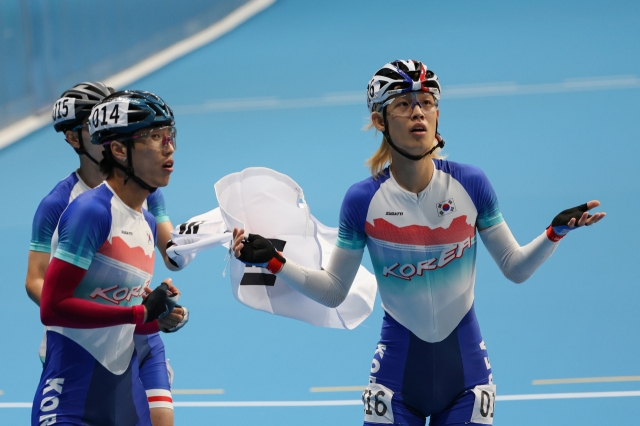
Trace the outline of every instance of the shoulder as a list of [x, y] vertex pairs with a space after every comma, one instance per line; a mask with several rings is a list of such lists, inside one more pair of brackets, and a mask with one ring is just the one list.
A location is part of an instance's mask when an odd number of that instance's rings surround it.
[[352, 185], [347, 191], [346, 195], [345, 195], [343, 204], [368, 205], [373, 197], [380, 187], [380, 185], [389, 179], [389, 172], [386, 168], [383, 173], [375, 179], [371, 177]]
[[472, 165], [444, 160], [434, 160], [434, 162], [436, 169], [441, 171], [450, 175], [459, 181], [466, 180], [485, 180], [487, 179], [486, 175], [479, 167]]
[[74, 172], [61, 181], [52, 189], [48, 195], [43, 198], [38, 209], [53, 209], [62, 211], [69, 203], [70, 194], [78, 180], [76, 173]]
[[143, 214], [145, 219], [149, 225], [152, 229], [155, 229], [156, 225], [156, 220], [154, 215], [145, 209], [142, 209]]
[[69, 205], [65, 214], [74, 215], [88, 215], [94, 220], [95, 218], [104, 216], [109, 217], [111, 214], [110, 204], [113, 194], [103, 184], [93, 189], [85, 192], [77, 196]]
[[152, 206], [158, 203], [163, 202], [164, 198], [160, 188], [158, 188], [148, 196], [147, 199], [148, 206], [150, 207], [149, 210], [151, 210], [151, 206]]

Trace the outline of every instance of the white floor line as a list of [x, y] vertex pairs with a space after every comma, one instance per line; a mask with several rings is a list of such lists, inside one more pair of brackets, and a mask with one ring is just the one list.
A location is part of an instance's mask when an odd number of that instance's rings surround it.
[[631, 397], [640, 397], [640, 391], [611, 391], [609, 392], [587, 392], [565, 393], [535, 394], [509, 395], [496, 396], [496, 401], [510, 401], [533, 400], [567, 399], [577, 399], [600, 398]]
[[[479, 97], [508, 96], [559, 93], [640, 88], [640, 78], [634, 75], [587, 78], [583, 79], [569, 79], [559, 83], [537, 84], [519, 84], [511, 82], [493, 83], [470, 85], [455, 85], [443, 87], [442, 100]], [[301, 98], [284, 98], [272, 97], [250, 98], [238, 98], [211, 100], [200, 104], [172, 106], [175, 113], [182, 115], [205, 114], [221, 112], [232, 112], [258, 110], [294, 109], [350, 105], [364, 105], [364, 95], [362, 91], [333, 93], [315, 97]]]
[[[174, 402], [174, 407], [306, 407], [329, 406], [345, 406], [362, 405], [360, 398], [355, 400], [332, 400], [298, 401], [208, 401], [186, 402]], [[609, 392], [588, 392], [566, 393], [534, 394], [508, 395], [497, 396], [496, 401], [519, 401], [542, 400], [567, 399], [611, 398], [628, 397], [640, 397], [640, 391], [613, 391]], [[0, 409], [5, 408], [31, 408], [32, 404], [28, 402], [19, 402], [17, 403], [0, 403]]]
[[[273, 4], [277, 0], [251, 0], [240, 7], [222, 19], [202, 31], [179, 42], [155, 54], [133, 66], [102, 81], [107, 85], [119, 89], [124, 88], [129, 84], [155, 71], [171, 62], [212, 41], [232, 30], [250, 18]], [[51, 122], [51, 114], [49, 110], [43, 113], [32, 115], [0, 130], [0, 150], [37, 130]]]

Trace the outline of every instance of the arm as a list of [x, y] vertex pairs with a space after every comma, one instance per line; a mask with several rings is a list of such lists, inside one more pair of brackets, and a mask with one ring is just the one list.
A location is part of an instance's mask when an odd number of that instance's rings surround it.
[[548, 228], [530, 243], [522, 247], [518, 244], [504, 221], [479, 232], [483, 242], [505, 276], [513, 282], [521, 283], [528, 279], [542, 263], [548, 259], [555, 250], [559, 241], [570, 231], [579, 227], [593, 225], [602, 219], [606, 215], [603, 211], [590, 216], [587, 211], [600, 205], [597, 200], [593, 200], [583, 205], [565, 210], [556, 216]]
[[340, 305], [346, 298], [357, 273], [363, 256], [364, 249], [356, 250], [350, 250], [334, 247], [329, 263], [325, 270], [313, 270], [301, 266], [292, 261], [287, 261], [277, 275], [293, 288], [311, 299], [327, 307], [334, 308]]
[[32, 224], [32, 233], [28, 258], [28, 267], [25, 285], [28, 296], [39, 306], [41, 297], [42, 288], [46, 271], [49, 264], [51, 253], [51, 241], [61, 215], [67, 206], [66, 200], [68, 200], [69, 194], [65, 191], [60, 191], [60, 184], [54, 190], [41, 201], [35, 214]]
[[148, 210], [154, 217], [156, 221], [156, 245], [162, 257], [167, 268], [172, 271], [177, 271], [183, 268], [188, 262], [184, 263], [173, 261], [167, 254], [168, 245], [171, 239], [171, 235], [170, 232], [174, 229], [166, 210], [165, 201], [162, 192], [158, 189], [151, 194], [147, 199], [147, 204]]
[[494, 260], [506, 278], [516, 283], [521, 283], [528, 279], [542, 263], [548, 259], [555, 250], [558, 244], [557, 242], [552, 242], [547, 236], [546, 232], [544, 232], [527, 245], [521, 247], [515, 239], [505, 221], [479, 232], [481, 239]]
[[41, 309], [41, 319], [44, 325], [80, 328], [97, 328], [125, 324], [143, 324], [145, 317], [145, 307], [141, 305], [130, 307], [109, 306], [74, 297], [74, 292], [86, 274], [87, 270], [53, 257], [46, 273], [42, 290]]
[[172, 271], [177, 271], [182, 269], [171, 262], [171, 258], [167, 254], [167, 245], [171, 238], [170, 232], [174, 229], [170, 221], [165, 221], [161, 223], [157, 223], [157, 241], [156, 245], [162, 257], [167, 268]]
[[288, 261], [278, 254], [268, 241], [260, 236], [250, 235], [248, 241], [244, 241], [244, 231], [235, 229], [234, 234], [234, 242], [233, 249], [237, 257], [246, 264], [259, 264], [266, 267], [293, 288], [311, 299], [330, 308], [334, 308], [340, 305], [346, 298], [356, 275], [362, 259], [364, 249], [351, 250], [338, 247], [334, 247], [329, 263], [325, 270], [315, 270], [303, 267], [290, 260]]
[[146, 335], [156, 333], [160, 331], [159, 324], [158, 320], [155, 320], [145, 324], [137, 324], [134, 331], [135, 334]]
[[45, 275], [49, 264], [50, 254], [45, 252], [36, 251], [30, 250], [28, 258], [28, 267], [25, 286], [27, 293], [31, 300], [39, 306], [40, 304], [42, 289]]

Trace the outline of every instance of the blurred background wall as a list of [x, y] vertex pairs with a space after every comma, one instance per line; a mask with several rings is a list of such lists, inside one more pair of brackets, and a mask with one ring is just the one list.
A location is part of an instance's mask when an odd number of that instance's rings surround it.
[[192, 0], [181, 2], [166, 0], [119, 0], [97, 1], [66, 0], [53, 2], [46, 0], [3, 0], [0, 4], [0, 102], [0, 130], [22, 118], [47, 110], [64, 90], [82, 81], [102, 80], [139, 62], [143, 59], [210, 26], [244, 4], [248, 0]]

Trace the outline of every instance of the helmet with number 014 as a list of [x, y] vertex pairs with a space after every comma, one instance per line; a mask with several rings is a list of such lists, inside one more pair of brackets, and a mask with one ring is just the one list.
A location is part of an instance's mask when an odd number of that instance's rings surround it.
[[428, 67], [419, 61], [411, 60], [397, 60], [386, 64], [374, 74], [367, 87], [367, 105], [370, 112], [380, 112], [386, 106], [385, 102], [393, 95], [409, 92], [415, 92], [419, 91], [431, 93], [437, 103], [440, 99], [441, 89], [438, 78], [434, 72], [426, 68]]
[[54, 128], [56, 132], [65, 132], [69, 130], [75, 130], [82, 126], [84, 120], [88, 118], [91, 112], [92, 107], [109, 95], [116, 91], [112, 88], [100, 82], [83, 82], [64, 92], [54, 104], [52, 111], [52, 119], [54, 123]]
[[92, 143], [97, 145], [106, 143], [112, 140], [120, 140], [131, 136], [135, 131], [150, 127], [175, 126], [174, 115], [170, 107], [158, 96], [150, 92], [135, 90], [124, 90], [112, 94], [93, 107], [89, 120], [89, 124]]

